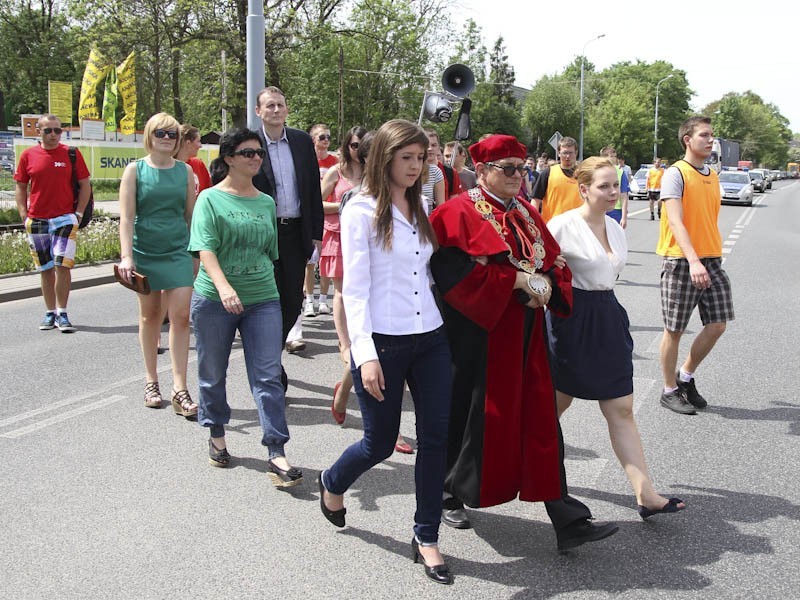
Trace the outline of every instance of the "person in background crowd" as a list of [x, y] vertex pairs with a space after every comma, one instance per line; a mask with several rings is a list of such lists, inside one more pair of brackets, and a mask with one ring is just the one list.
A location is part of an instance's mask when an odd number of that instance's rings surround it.
[[384, 123], [375, 135], [366, 169], [363, 192], [348, 201], [342, 213], [342, 245], [345, 266], [343, 296], [350, 331], [354, 383], [364, 422], [364, 438], [347, 448], [337, 461], [319, 475], [320, 505], [324, 517], [337, 527], [345, 526], [344, 494], [362, 474], [391, 455], [399, 427], [406, 380], [414, 400], [419, 444], [415, 474], [417, 506], [411, 552], [415, 563], [422, 559], [426, 576], [438, 583], [453, 584], [453, 578], [438, 548], [438, 535], [446, 454], [447, 428], [450, 399], [450, 355], [428, 273], [428, 264], [436, 239], [426, 216], [420, 189], [420, 178], [426, 163], [427, 135], [416, 125], [402, 119]]
[[176, 149], [174, 157], [178, 160], [188, 164], [192, 169], [194, 175], [195, 191], [197, 195], [205, 189], [211, 187], [211, 181], [208, 168], [202, 160], [197, 157], [198, 152], [202, 145], [200, 138], [199, 130], [195, 127], [189, 124], [183, 124], [180, 128], [180, 144]]
[[461, 184], [460, 178], [456, 176], [456, 172], [451, 166], [444, 164], [444, 159], [443, 148], [438, 133], [432, 129], [426, 129], [425, 131], [430, 141], [430, 145], [428, 150], [430, 163], [430, 156], [433, 155], [433, 161], [440, 170], [444, 178], [444, 199], [446, 200], [453, 196], [463, 191]]
[[144, 148], [148, 153], [145, 157], [127, 165], [120, 182], [120, 274], [129, 282], [134, 270], [148, 277], [153, 294], [137, 295], [139, 307], [139, 338], [146, 371], [145, 406], [157, 409], [163, 405], [158, 381], [157, 360], [158, 338], [164, 315], [162, 303], [166, 304], [169, 321], [169, 342], [173, 381], [171, 404], [176, 414], [189, 418], [197, 415], [197, 404], [192, 400], [187, 388], [187, 372], [190, 334], [189, 323], [189, 310], [194, 273], [194, 262], [188, 251], [189, 230], [195, 201], [195, 181], [192, 167], [172, 157], [180, 143], [180, 125], [174, 117], [162, 112], [151, 117], [146, 123], [143, 134]]
[[467, 152], [459, 142], [455, 141], [451, 141], [446, 144], [444, 150], [444, 158], [445, 164], [450, 165], [458, 175], [461, 183], [462, 190], [471, 189], [477, 185], [477, 179], [474, 172], [466, 167]]
[[[305, 268], [314, 251], [321, 245], [324, 218], [320, 190], [319, 167], [313, 142], [306, 132], [284, 126], [289, 113], [285, 95], [278, 87], [270, 86], [260, 91], [257, 97], [256, 113], [263, 122], [259, 134], [267, 153], [253, 182], [256, 188], [273, 198], [276, 204], [279, 256], [275, 263], [276, 274], [275, 278], [280, 298], [284, 344], [302, 309]], [[288, 380], [282, 367], [282, 380], [288, 388]]]
[[646, 186], [649, 201], [650, 219], [651, 221], [655, 220], [654, 210], [654, 206], [657, 202], [657, 214], [660, 221], [662, 210], [662, 202], [660, 198], [661, 184], [662, 178], [665, 170], [662, 168], [661, 159], [656, 157], [652, 168], [648, 172]]
[[558, 144], [559, 150], [559, 165], [554, 164], [545, 169], [536, 180], [532, 190], [532, 203], [538, 208], [545, 223], [554, 216], [571, 209], [580, 206], [582, 202], [577, 190], [577, 183], [573, 176], [577, 155], [577, 142], [572, 137], [562, 137]]
[[619, 192], [617, 201], [615, 206], [609, 211], [609, 215], [621, 225], [624, 229], [627, 225], [627, 221], [629, 194], [629, 180], [624, 170], [619, 165], [616, 150], [611, 146], [606, 146], [600, 152], [601, 156], [608, 158], [614, 165], [617, 171], [619, 182]]
[[423, 173], [422, 184], [422, 194], [427, 198], [428, 204], [428, 213], [441, 204], [447, 199], [444, 172], [438, 167], [437, 158], [437, 154], [439, 149], [438, 134], [429, 134], [426, 130], [430, 143], [427, 152], [427, 156], [428, 170], [427, 174]]
[[197, 343], [200, 412], [198, 416], [199, 424], [210, 429], [209, 462], [214, 467], [228, 467], [231, 461], [225, 438], [225, 426], [229, 421], [231, 412], [226, 395], [226, 376], [231, 348], [237, 329], [241, 337], [247, 374], [263, 431], [262, 444], [268, 448], [267, 472], [275, 487], [293, 487], [302, 481], [302, 471], [288, 464], [284, 448], [290, 437], [287, 422], [280, 366], [282, 343], [281, 313], [273, 263], [278, 257], [278, 235], [274, 200], [256, 189], [253, 180], [266, 153], [258, 133], [245, 129], [227, 131], [220, 141], [219, 157], [214, 161], [217, 169], [226, 174], [221, 182], [201, 193], [192, 223], [189, 249], [202, 260], [192, 296], [192, 317]]
[[457, 530], [472, 527], [464, 506], [488, 507], [514, 500], [543, 501], [556, 532], [558, 550], [562, 551], [612, 535], [619, 529], [615, 524], [593, 525], [588, 507], [568, 495], [563, 459], [563, 443], [556, 411], [545, 338], [544, 307], [566, 317], [571, 307], [571, 278], [558, 247], [535, 208], [517, 196], [524, 171], [525, 146], [511, 135], [492, 135], [468, 148], [478, 175], [479, 186], [451, 200], [432, 213], [431, 222], [440, 246], [431, 259], [431, 268], [441, 299], [442, 312], [453, 358], [453, 388], [448, 449], [448, 472], [441, 520]]
[[[660, 402], [664, 407], [681, 414], [696, 414], [696, 410], [706, 408], [708, 401], [697, 391], [694, 374], [726, 329], [726, 323], [734, 319], [734, 312], [730, 280], [722, 265], [722, 241], [717, 221], [721, 204], [718, 176], [705, 162], [712, 152], [713, 134], [710, 118], [697, 116], [686, 120], [679, 129], [679, 139], [685, 150], [684, 158], [667, 169], [662, 179], [661, 194], [666, 212], [660, 223], [660, 234], [656, 253], [663, 257], [661, 281], [661, 305], [665, 325], [660, 351], [664, 387]], [[680, 341], [695, 307], [699, 307], [702, 329], [695, 338], [685, 361], [676, 374]]]
[[[306, 348], [306, 344], [303, 338], [302, 321], [304, 316], [311, 318], [315, 317], [317, 313], [314, 307], [315, 274], [317, 270], [319, 261], [319, 248], [315, 247], [311, 257], [306, 264], [304, 280], [305, 302], [305, 308], [302, 314], [298, 316], [288, 333], [285, 345], [287, 352], [292, 353], [300, 352]], [[338, 163], [337, 155], [328, 152], [331, 140], [331, 134], [327, 125], [319, 123], [314, 125], [308, 130], [313, 142], [318, 164], [321, 181], [328, 169]], [[320, 295], [318, 308], [319, 314], [330, 314], [330, 309], [327, 303], [327, 296], [331, 280], [327, 278], [320, 277]]]
[[333, 313], [336, 330], [340, 341], [339, 346], [340, 353], [347, 351], [348, 360], [341, 380], [334, 388], [331, 410], [335, 421], [341, 425], [345, 421], [347, 397], [352, 386], [352, 380], [349, 367], [349, 337], [341, 292], [343, 276], [339, 212], [343, 195], [348, 191], [361, 183], [364, 165], [359, 161], [358, 154], [360, 141], [367, 132], [364, 127], [356, 126], [348, 131], [343, 140], [340, 162], [328, 170], [321, 183], [325, 220], [320, 261], [320, 276], [328, 278], [334, 285]]
[[646, 519], [658, 513], [674, 513], [686, 507], [680, 498], [665, 498], [656, 493], [649, 475], [640, 437], [633, 414], [633, 345], [627, 313], [617, 300], [613, 288], [627, 260], [627, 244], [623, 228], [606, 213], [617, 201], [619, 185], [616, 167], [608, 158], [590, 157], [578, 164], [575, 175], [584, 204], [551, 219], [548, 226], [572, 272], [573, 312], [565, 318], [549, 310], [546, 315], [551, 362], [554, 377], [559, 418], [569, 407], [575, 397], [599, 401], [600, 409], [607, 422], [612, 447], [634, 490], [640, 516]]
[[78, 227], [91, 195], [90, 175], [81, 153], [75, 148], [75, 169], [79, 190], [77, 207], [74, 206], [73, 179], [73, 167], [68, 146], [60, 143], [62, 131], [61, 123], [55, 115], [45, 114], [38, 120], [36, 128], [40, 138], [39, 144], [22, 152], [14, 177], [17, 210], [28, 235], [30, 250], [35, 266], [40, 273], [42, 295], [46, 308], [45, 315], [39, 326], [39, 330], [50, 330], [56, 327], [64, 334], [76, 331], [67, 314], [67, 306], [71, 285], [71, 269], [74, 263]]

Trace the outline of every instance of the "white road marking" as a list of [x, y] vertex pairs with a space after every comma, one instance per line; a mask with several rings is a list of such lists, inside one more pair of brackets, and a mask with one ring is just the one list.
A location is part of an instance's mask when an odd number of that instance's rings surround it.
[[127, 397], [120, 395], [114, 395], [94, 402], [48, 418], [17, 429], [0, 434], [0, 437], [15, 439], [27, 434], [70, 419], [74, 417], [79, 416], [122, 400]]

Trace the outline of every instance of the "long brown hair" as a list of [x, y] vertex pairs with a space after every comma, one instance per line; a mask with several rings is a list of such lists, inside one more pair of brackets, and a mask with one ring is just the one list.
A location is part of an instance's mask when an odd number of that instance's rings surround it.
[[[372, 141], [366, 165], [364, 177], [364, 188], [376, 198], [375, 221], [376, 232], [381, 247], [385, 250], [390, 250], [392, 245], [393, 225], [392, 202], [390, 187], [390, 173], [392, 160], [399, 150], [413, 144], [420, 144], [427, 156], [428, 138], [422, 128], [408, 120], [396, 119], [384, 123], [377, 131]], [[436, 247], [436, 238], [421, 202], [421, 181], [419, 177], [405, 192], [405, 197], [409, 204], [413, 219], [417, 222], [421, 239]], [[423, 161], [422, 168], [423, 172], [427, 167], [427, 163]]]

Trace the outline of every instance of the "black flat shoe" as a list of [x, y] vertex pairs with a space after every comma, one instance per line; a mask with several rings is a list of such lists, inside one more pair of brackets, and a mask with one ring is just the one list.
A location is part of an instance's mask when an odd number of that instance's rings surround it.
[[558, 551], [562, 553], [572, 548], [577, 547], [586, 543], [600, 540], [615, 534], [619, 528], [617, 524], [612, 522], [603, 524], [595, 524], [586, 519], [582, 519], [557, 532], [557, 543]]
[[228, 467], [231, 461], [231, 457], [226, 448], [219, 449], [214, 445], [212, 440], [209, 438], [209, 462], [211, 466], [223, 468]]
[[322, 473], [320, 472], [318, 479], [320, 498], [320, 507], [322, 513], [328, 521], [337, 527], [344, 528], [346, 523], [345, 520], [346, 508], [344, 508], [334, 511], [327, 508], [324, 501], [324, 493], [326, 490], [322, 481]]
[[645, 520], [656, 514], [665, 513], [675, 513], [685, 509], [685, 504], [682, 508], [677, 505], [685, 502], [678, 498], [670, 498], [665, 506], [659, 509], [650, 509], [642, 505], [638, 505], [638, 512], [643, 520]]
[[420, 562], [423, 564], [425, 575], [437, 583], [449, 585], [454, 584], [454, 578], [447, 565], [443, 564], [431, 566], [427, 565], [419, 550], [419, 544], [415, 536], [412, 540], [412, 559], [415, 564]]
[[272, 459], [267, 460], [267, 473], [275, 487], [292, 487], [298, 485], [303, 480], [303, 474], [301, 470], [294, 467], [291, 467], [287, 470], [282, 469], [273, 463]]

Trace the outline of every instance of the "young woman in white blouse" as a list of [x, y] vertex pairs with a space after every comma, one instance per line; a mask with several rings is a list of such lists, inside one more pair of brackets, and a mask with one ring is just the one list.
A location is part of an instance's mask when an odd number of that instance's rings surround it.
[[360, 405], [364, 428], [363, 439], [347, 448], [338, 460], [319, 477], [321, 511], [334, 526], [345, 526], [343, 495], [363, 473], [392, 455], [399, 430], [404, 386], [408, 383], [415, 406], [418, 449], [415, 476], [417, 506], [411, 552], [415, 562], [422, 560], [426, 575], [438, 583], [450, 584], [454, 580], [437, 547], [446, 462], [446, 452], [451, 386], [449, 349], [441, 317], [432, 292], [429, 261], [437, 240], [426, 215], [420, 191], [428, 140], [422, 129], [407, 120], [395, 120], [386, 123], [375, 133], [366, 167], [362, 192], [348, 201], [341, 215], [341, 238], [344, 267], [343, 298], [349, 330], [354, 386]]
[[675, 513], [686, 506], [678, 497], [668, 499], [656, 493], [649, 476], [640, 438], [633, 414], [633, 384], [632, 341], [627, 313], [617, 300], [613, 290], [617, 278], [624, 267], [627, 257], [627, 244], [623, 228], [605, 213], [616, 204], [619, 193], [619, 182], [614, 165], [607, 158], [591, 157], [581, 163], [574, 173], [585, 204], [551, 219], [547, 226], [558, 242], [573, 276], [573, 313], [567, 318], [561, 318], [549, 312], [547, 317], [551, 358], [553, 367], [559, 416], [565, 412], [575, 397], [600, 401], [600, 408], [607, 422], [612, 446], [634, 490], [640, 515], [644, 520], [658, 513]]

